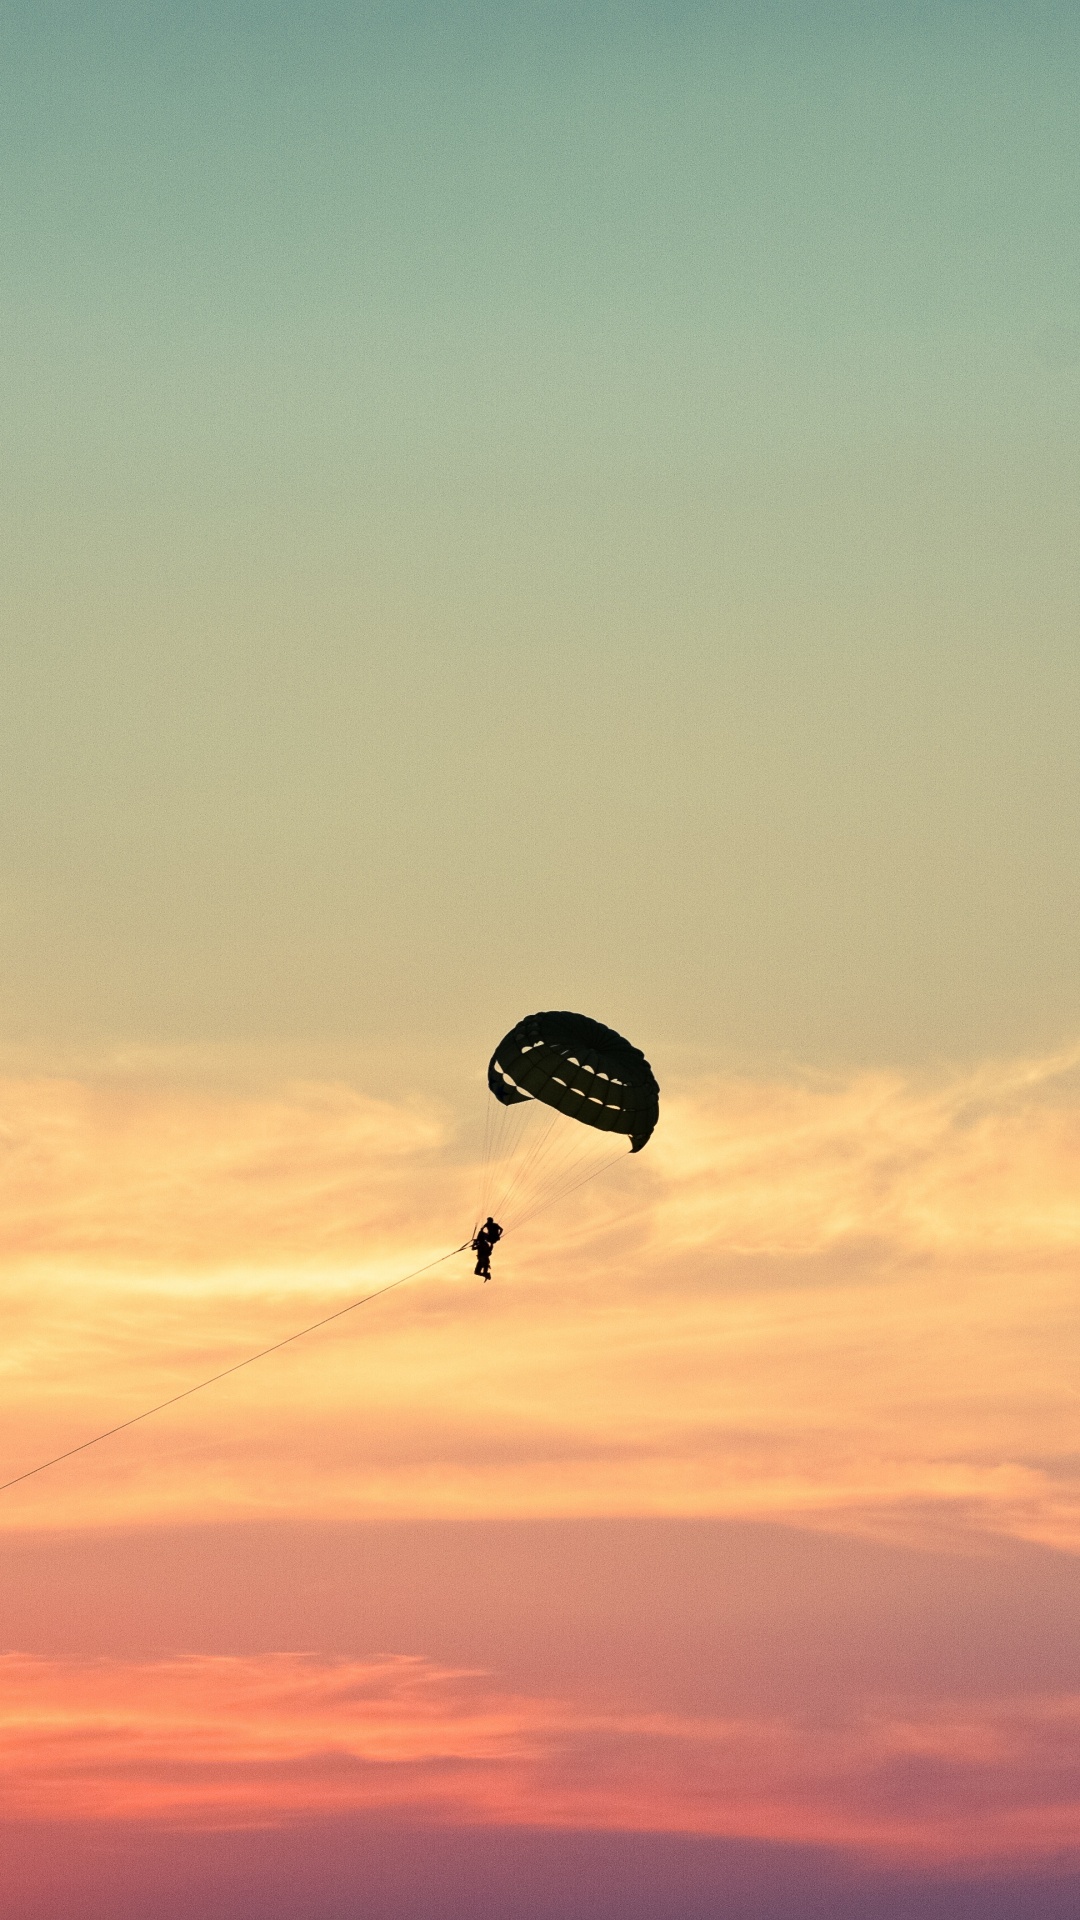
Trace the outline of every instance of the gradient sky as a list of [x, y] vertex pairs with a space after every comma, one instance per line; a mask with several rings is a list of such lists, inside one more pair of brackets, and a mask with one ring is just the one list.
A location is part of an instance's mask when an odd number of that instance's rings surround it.
[[1076, 553], [1080, 380], [1075, 100], [1080, 24], [1072, 6], [234, 5], [51, 5], [5, 7], [0, 53], [7, 622], [3, 761], [10, 1038], [430, 1039], [477, 1044], [529, 1004], [597, 1004], [653, 1037], [737, 1060], [896, 1061], [1055, 1046], [1072, 1033], [1077, 987]]
[[9, 1337], [0, 1366], [0, 1480], [445, 1251], [472, 1221], [486, 1058], [502, 1030], [535, 1006], [577, 1006], [633, 1035], [660, 1071], [663, 1121], [647, 1153], [506, 1242], [487, 1290], [460, 1263], [0, 1500], [0, 1875], [10, 1920], [266, 1916], [266, 1920], [712, 1920], [961, 1920], [1074, 1915], [1080, 1891], [1080, 1481], [1076, 1245], [1080, 1222], [1080, 649], [1079, 12], [1062, 4], [331, 4], [329, 0], [15, 0], [0, 12], [0, 387], [4, 553], [0, 663], [0, 1211]]

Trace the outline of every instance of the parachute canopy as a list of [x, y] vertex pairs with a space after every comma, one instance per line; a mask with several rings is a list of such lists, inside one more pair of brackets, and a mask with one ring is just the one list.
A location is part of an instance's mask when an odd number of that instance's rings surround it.
[[541, 1012], [524, 1018], [501, 1041], [489, 1065], [488, 1084], [495, 1097], [506, 1107], [531, 1098], [591, 1127], [630, 1136], [632, 1153], [646, 1146], [658, 1120], [659, 1086], [645, 1056], [615, 1031], [582, 1015], [569, 1012]]

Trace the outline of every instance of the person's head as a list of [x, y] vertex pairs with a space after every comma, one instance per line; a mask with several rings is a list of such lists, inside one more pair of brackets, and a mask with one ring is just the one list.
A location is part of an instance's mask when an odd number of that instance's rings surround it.
[[492, 1216], [489, 1214], [485, 1223], [488, 1226], [493, 1226], [495, 1223]]

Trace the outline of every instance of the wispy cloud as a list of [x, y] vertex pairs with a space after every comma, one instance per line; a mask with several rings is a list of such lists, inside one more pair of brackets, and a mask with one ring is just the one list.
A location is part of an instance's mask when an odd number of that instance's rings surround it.
[[1080, 1823], [1080, 1697], [978, 1703], [866, 1701], [826, 1724], [778, 1716], [722, 1718], [633, 1710], [597, 1699], [537, 1698], [498, 1691], [483, 1675], [454, 1672], [417, 1658], [360, 1662], [280, 1654], [258, 1658], [190, 1658], [141, 1664], [49, 1662], [8, 1655], [0, 1661], [0, 1804], [7, 1819], [143, 1820], [198, 1826], [275, 1824], [309, 1815], [388, 1809], [461, 1823], [672, 1831], [834, 1844], [911, 1860], [1024, 1859], [1076, 1850]]
[[438, 1158], [449, 1134], [446, 1116], [417, 1102], [396, 1106], [333, 1083], [293, 1083], [272, 1094], [243, 1096], [103, 1078], [95, 1080], [34, 1079], [0, 1082], [0, 1154], [4, 1199], [0, 1228], [0, 1253], [16, 1269], [52, 1262], [89, 1261], [137, 1267], [155, 1274], [223, 1265], [352, 1259], [388, 1238], [401, 1245], [404, 1170], [434, 1214], [451, 1172]]
[[[464, 1258], [355, 1319], [5, 1500], [4, 1519], [79, 1524], [230, 1513], [411, 1514], [701, 1513], [788, 1516], [874, 1530], [972, 1524], [1080, 1546], [1075, 1245], [1080, 1237], [1080, 1094], [1071, 1055], [920, 1082], [866, 1075], [845, 1083], [698, 1081], [674, 1093], [650, 1150], [504, 1245], [492, 1287], [476, 1286]], [[445, 1110], [370, 1099], [341, 1086], [285, 1085], [268, 1094], [35, 1079], [4, 1088], [7, 1327], [2, 1464], [13, 1473], [262, 1346], [454, 1243], [469, 1222], [475, 1180]]]
[[912, 1083], [896, 1075], [862, 1074], [846, 1082], [709, 1082], [686, 1092], [669, 1111], [656, 1150], [677, 1203], [667, 1223], [668, 1236], [683, 1245], [722, 1245], [733, 1251], [806, 1255], [869, 1239], [909, 1256], [1072, 1255], [1080, 1239], [1080, 1055], [1074, 1051], [1042, 1060], [992, 1064], [968, 1073]]

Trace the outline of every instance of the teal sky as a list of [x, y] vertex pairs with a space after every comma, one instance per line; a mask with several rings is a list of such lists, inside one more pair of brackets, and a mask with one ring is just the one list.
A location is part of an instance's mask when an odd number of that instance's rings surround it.
[[0, 745], [4, 1043], [18, 1048], [118, 1041], [478, 1046], [535, 1005], [578, 1005], [651, 1047], [740, 1064], [918, 1062], [1056, 1045], [1080, 1032], [1080, 649], [1077, 644], [1080, 501], [1080, 11], [1065, 5], [590, 5], [52, 4], [35, 0], [0, 15], [0, 205], [4, 562]]

